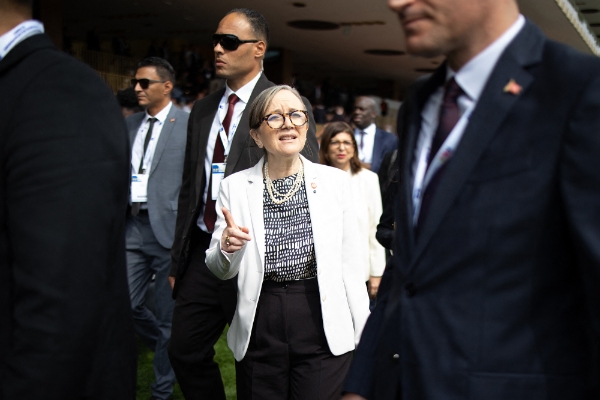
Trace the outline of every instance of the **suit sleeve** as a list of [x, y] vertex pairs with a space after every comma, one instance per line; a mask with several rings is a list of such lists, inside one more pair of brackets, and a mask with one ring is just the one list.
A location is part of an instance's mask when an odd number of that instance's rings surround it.
[[568, 221], [578, 257], [577, 261], [582, 275], [582, 280], [586, 286], [586, 293], [589, 306], [591, 323], [597, 338], [600, 338], [600, 273], [600, 137], [600, 77], [596, 74], [588, 85], [579, 102], [575, 105], [563, 143], [560, 166], [560, 175], [561, 191]]
[[307, 134], [307, 138], [305, 146], [301, 153], [305, 157], [312, 162], [319, 163], [318, 150], [319, 152], [319, 145], [316, 136], [316, 125], [310, 102], [304, 97], [302, 99], [305, 105], [309, 115], [309, 128]]
[[207, 266], [215, 276], [223, 280], [230, 279], [234, 277], [238, 274], [243, 256], [245, 252], [246, 246], [227, 257], [222, 253], [221, 242], [221, 238], [224, 230], [227, 226], [222, 209], [224, 207], [231, 211], [230, 198], [229, 192], [231, 188], [229, 184], [229, 179], [226, 178], [221, 184], [218, 198], [216, 202], [216, 210], [217, 218], [209, 247], [206, 251], [206, 257], [205, 261]]
[[374, 373], [376, 369], [374, 364], [377, 362], [377, 350], [381, 335], [381, 329], [384, 319], [392, 282], [393, 264], [392, 257], [385, 269], [377, 295], [377, 305], [369, 317], [365, 325], [344, 385], [343, 391], [347, 393], [355, 393], [369, 399], [373, 389]]
[[172, 264], [170, 270], [170, 276], [177, 277], [181, 251], [184, 246], [184, 241], [190, 239], [186, 237], [184, 240], [185, 232], [185, 227], [188, 217], [192, 187], [194, 183], [192, 179], [191, 163], [191, 155], [194, 139], [194, 115], [197, 108], [194, 107], [188, 121], [186, 145], [182, 177], [182, 182], [179, 194], [174, 240], [171, 251]]

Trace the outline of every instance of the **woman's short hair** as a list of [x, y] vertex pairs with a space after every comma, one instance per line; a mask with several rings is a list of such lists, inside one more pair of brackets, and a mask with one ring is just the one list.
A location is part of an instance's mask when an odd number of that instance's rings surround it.
[[276, 94], [283, 90], [287, 90], [293, 93], [302, 103], [302, 99], [297, 90], [287, 85], [277, 85], [266, 89], [260, 93], [250, 105], [249, 118], [249, 128], [256, 131], [260, 126], [267, 110]]
[[358, 154], [358, 148], [353, 129], [347, 122], [332, 122], [327, 124], [321, 136], [321, 143], [319, 151], [319, 155], [320, 163], [326, 165], [330, 166], [332, 165], [328, 154], [331, 141], [338, 133], [348, 133], [351, 138], [354, 150], [353, 156], [350, 160], [350, 164], [351, 172], [354, 174], [360, 171], [362, 167]]

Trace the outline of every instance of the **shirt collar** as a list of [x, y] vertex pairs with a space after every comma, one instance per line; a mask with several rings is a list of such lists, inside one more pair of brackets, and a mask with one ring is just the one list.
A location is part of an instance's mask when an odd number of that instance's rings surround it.
[[474, 101], [478, 100], [498, 60], [504, 51], [516, 36], [525, 24], [525, 19], [523, 15], [519, 15], [518, 19], [496, 40], [461, 68], [457, 73], [447, 67], [446, 81], [454, 76], [456, 81], [468, 97]]
[[0, 60], [5, 57], [12, 48], [27, 38], [34, 35], [44, 33], [44, 27], [42, 23], [36, 20], [28, 20], [23, 22], [4, 34], [0, 36]]
[[226, 83], [226, 88], [224, 96], [227, 100], [231, 94], [235, 93], [241, 101], [247, 104], [249, 101], [253, 90], [263, 71], [260, 71], [254, 78], [242, 87], [234, 92]]
[[356, 128], [356, 132], [358, 133], [361, 131], [365, 132], [365, 134], [370, 135], [375, 135], [376, 131], [376, 127], [375, 123], [372, 123], [364, 129]]
[[[173, 105], [171, 101], [169, 101], [169, 102], [166, 107], [165, 107], [158, 113], [154, 116], [160, 123], [162, 125], [164, 124], [167, 117]], [[145, 122], [149, 121], [147, 120], [153, 117], [148, 114], [146, 109], [145, 116]]]

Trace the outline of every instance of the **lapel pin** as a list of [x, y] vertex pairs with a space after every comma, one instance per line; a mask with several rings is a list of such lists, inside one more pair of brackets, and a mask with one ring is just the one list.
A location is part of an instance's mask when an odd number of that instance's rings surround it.
[[314, 182], [312, 182], [311, 185], [312, 188], [315, 189], [317, 188], [317, 184]]
[[510, 79], [506, 86], [503, 88], [504, 93], [509, 93], [513, 95], [519, 95], [522, 89], [522, 88], [514, 79]]
[[171, 123], [175, 122], [175, 118], [171, 118], [170, 121]]

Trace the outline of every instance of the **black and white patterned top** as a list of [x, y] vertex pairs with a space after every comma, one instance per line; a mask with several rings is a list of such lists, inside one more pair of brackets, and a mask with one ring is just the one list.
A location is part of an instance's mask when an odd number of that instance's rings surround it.
[[[317, 270], [311, 221], [305, 185], [303, 183], [300, 189], [286, 202], [279, 205], [274, 203], [269, 196], [265, 179], [264, 183], [263, 200], [266, 251], [265, 256], [265, 271], [264, 280], [280, 282], [311, 278], [316, 276]], [[279, 193], [286, 194], [291, 188], [296, 178], [297, 174], [288, 177], [271, 181]]]

